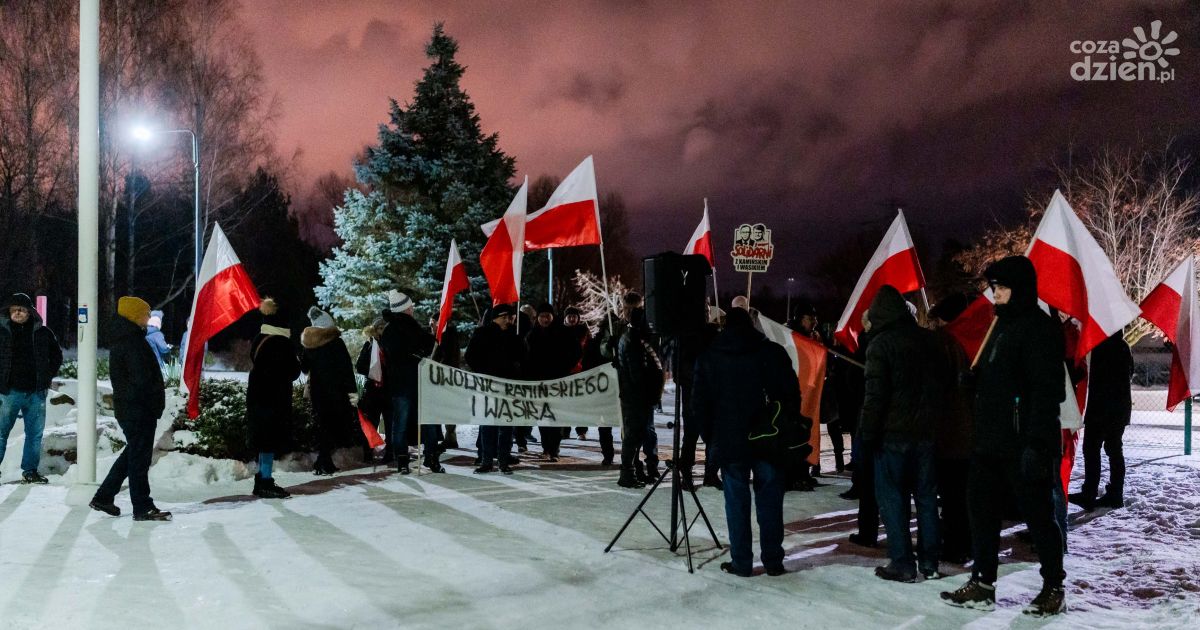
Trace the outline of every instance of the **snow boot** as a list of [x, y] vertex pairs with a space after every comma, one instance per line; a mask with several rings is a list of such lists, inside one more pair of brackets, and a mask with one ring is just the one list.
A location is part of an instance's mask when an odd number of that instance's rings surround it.
[[710, 473], [706, 471], [703, 481], [703, 486], [714, 488], [718, 490], [723, 490], [723, 482], [715, 471]]
[[1037, 617], [1044, 617], [1059, 614], [1066, 611], [1065, 594], [1062, 586], [1043, 586], [1041, 591], [1030, 604], [1023, 609], [1023, 613]]
[[509, 475], [514, 474], [510, 466], [506, 464], [502, 464], [499, 466], [499, 470], [502, 474]]
[[172, 520], [172, 512], [162, 511], [157, 508], [152, 508], [149, 510], [140, 514], [134, 514], [133, 518], [136, 521], [158, 521], [163, 522]]
[[887, 565], [875, 568], [875, 575], [880, 578], [889, 581], [893, 581], [905, 583], [915, 583], [917, 580], [917, 572], [911, 567], [907, 569], [903, 568], [892, 562]]
[[963, 608], [988, 612], [995, 611], [995, 585], [985, 584], [973, 578], [964, 585], [953, 592], [940, 592], [941, 599], [950, 605]]
[[[633, 473], [636, 480], [643, 485], [650, 483], [650, 481], [646, 474], [642, 460], [636, 460], [634, 465], [635, 467]], [[624, 475], [624, 471], [622, 471], [622, 475]]]
[[36, 484], [47, 484], [49, 480], [45, 477], [41, 475], [35, 470], [35, 471], [24, 472], [22, 476], [22, 483], [29, 484], [31, 483]]
[[723, 562], [720, 566], [721, 571], [727, 573], [741, 577], [752, 577], [752, 571], [745, 571], [745, 572], [736, 570], [732, 562]]
[[645, 488], [645, 483], [640, 480], [634, 471], [624, 467], [621, 471], [617, 484], [621, 487], [638, 489], [638, 488]]
[[94, 510], [99, 511], [114, 517], [121, 516], [121, 509], [111, 501], [103, 501], [99, 499], [93, 498], [89, 504], [89, 507]]
[[255, 474], [255, 480], [254, 489], [252, 493], [255, 496], [266, 499], [281, 499], [289, 497], [290, 493], [276, 485], [272, 478], [262, 478], [259, 474]]
[[492, 463], [488, 462], [490, 463], [482, 464], [474, 470], [474, 474], [485, 474], [490, 473], [495, 471], [495, 468]]
[[439, 463], [437, 455], [425, 455], [425, 465], [432, 473], [445, 473], [446, 471]]
[[646, 483], [652, 483], [658, 481], [660, 475], [658, 467], [659, 460], [655, 459], [647, 460], [646, 465], [646, 474], [647, 478]]
[[1114, 488], [1110, 483], [1106, 487], [1106, 493], [1096, 500], [1095, 507], [1118, 508], [1122, 508], [1124, 505], [1122, 488]]
[[1096, 496], [1094, 491], [1090, 492], [1085, 490], [1077, 493], [1072, 493], [1068, 495], [1068, 502], [1078, 506], [1084, 510], [1090, 512], [1096, 507]]
[[876, 548], [878, 545], [877, 539], [869, 537], [861, 533], [854, 533], [849, 535], [848, 541], [856, 545], [869, 548]]

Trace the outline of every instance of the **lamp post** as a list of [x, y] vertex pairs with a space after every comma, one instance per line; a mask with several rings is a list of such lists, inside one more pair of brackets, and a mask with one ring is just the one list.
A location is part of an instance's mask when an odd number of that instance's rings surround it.
[[790, 307], [792, 295], [792, 290], [794, 281], [794, 277], [789, 277], [787, 280], [787, 310], [784, 322], [786, 326], [791, 321], [792, 315], [791, 307]]
[[203, 256], [203, 239], [205, 227], [201, 220], [200, 207], [200, 167], [197, 135], [190, 129], [175, 129], [156, 131], [144, 126], [134, 127], [133, 136], [140, 141], [148, 141], [157, 133], [185, 133], [190, 135], [191, 139], [192, 157], [194, 176], [194, 278], [197, 290], [199, 289], [200, 273]]

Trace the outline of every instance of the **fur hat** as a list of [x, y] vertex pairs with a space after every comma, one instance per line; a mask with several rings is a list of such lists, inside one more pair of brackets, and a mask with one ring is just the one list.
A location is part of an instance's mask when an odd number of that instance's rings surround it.
[[411, 298], [403, 292], [396, 290], [392, 290], [388, 292], [389, 311], [396, 313], [406, 312], [413, 307], [413, 302]]
[[308, 312], [308, 316], [313, 327], [322, 328], [335, 328], [336, 324], [332, 317], [326, 312], [313, 305]]
[[286, 315], [275, 300], [270, 297], [266, 297], [261, 303], [259, 309], [263, 316], [262, 324], [282, 328], [288, 328], [289, 326]]

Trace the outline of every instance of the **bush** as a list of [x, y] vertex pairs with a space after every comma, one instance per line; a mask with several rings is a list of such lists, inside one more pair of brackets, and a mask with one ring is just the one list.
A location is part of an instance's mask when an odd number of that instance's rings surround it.
[[[75, 359], [70, 359], [63, 362], [58, 373], [59, 378], [78, 379], [78, 365]], [[110, 367], [108, 357], [99, 357], [97, 360], [97, 378], [102, 379], [108, 379], [110, 376]]]
[[[251, 461], [258, 457], [250, 442], [250, 429], [246, 417], [246, 384], [237, 381], [220, 379], [203, 379], [200, 386], [200, 416], [194, 421], [187, 421], [186, 408], [181, 410], [173, 426], [176, 430], [189, 430], [195, 432], [196, 444], [184, 448], [183, 451], [207, 457]], [[292, 404], [293, 408], [292, 435], [284, 437], [284, 452], [311, 452], [316, 450], [317, 435], [311, 406], [303, 394], [303, 386], [297, 384], [293, 389]]]

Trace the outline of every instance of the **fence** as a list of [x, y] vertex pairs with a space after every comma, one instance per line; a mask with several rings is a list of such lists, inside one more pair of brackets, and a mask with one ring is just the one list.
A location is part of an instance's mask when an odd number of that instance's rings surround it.
[[1123, 441], [1127, 457], [1140, 459], [1178, 454], [1191, 454], [1194, 426], [1192, 415], [1193, 404], [1190, 399], [1177, 406], [1173, 412], [1166, 410], [1166, 389], [1133, 389], [1132, 394], [1133, 407], [1130, 425], [1124, 434]]

